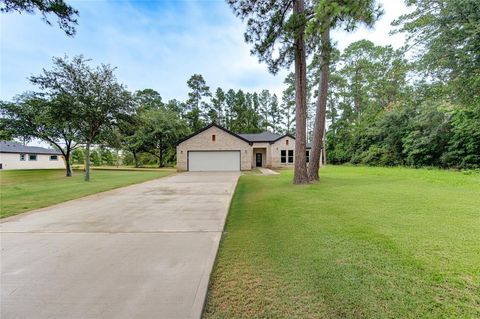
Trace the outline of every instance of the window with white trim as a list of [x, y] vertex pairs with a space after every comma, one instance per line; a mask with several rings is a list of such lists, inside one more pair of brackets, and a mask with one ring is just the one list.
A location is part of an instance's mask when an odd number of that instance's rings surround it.
[[287, 163], [287, 155], [286, 150], [281, 150], [281, 163]]
[[50, 155], [50, 161], [57, 161], [58, 160], [58, 156], [56, 155]]
[[28, 158], [30, 162], [31, 161], [37, 161], [37, 155], [35, 154], [29, 154]]
[[293, 163], [294, 161], [294, 151], [292, 150], [288, 150], [288, 163]]

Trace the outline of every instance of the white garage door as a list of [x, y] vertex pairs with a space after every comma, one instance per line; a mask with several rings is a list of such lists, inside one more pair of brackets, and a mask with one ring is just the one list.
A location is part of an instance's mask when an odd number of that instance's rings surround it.
[[188, 154], [188, 171], [240, 171], [240, 151], [189, 151]]

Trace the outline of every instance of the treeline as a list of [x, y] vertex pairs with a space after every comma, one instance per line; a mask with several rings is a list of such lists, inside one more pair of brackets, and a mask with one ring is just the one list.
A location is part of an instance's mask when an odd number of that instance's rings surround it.
[[29, 79], [31, 83], [38, 87], [38, 91], [21, 93], [13, 102], [1, 101], [0, 139], [8, 139], [18, 138], [24, 141], [35, 139], [43, 140], [62, 152], [67, 164], [67, 176], [71, 175], [70, 163], [81, 164], [85, 161], [87, 165], [116, 165], [120, 162], [125, 165], [157, 165], [161, 167], [175, 163], [175, 143], [181, 138], [203, 127], [211, 122], [215, 122], [235, 132], [252, 133], [268, 130], [279, 133], [288, 132], [293, 133], [292, 120], [292, 104], [290, 100], [279, 101], [276, 95], [266, 90], [251, 93], [238, 90], [217, 88], [212, 94], [202, 75], [194, 74], [187, 82], [189, 93], [186, 102], [175, 99], [164, 102], [160, 94], [152, 88], [130, 92], [116, 80], [113, 68], [107, 65], [91, 67], [88, 60], [81, 56], [71, 58], [54, 58], [53, 68]]
[[[111, 166], [120, 165], [123, 159], [119, 157], [118, 151], [112, 150], [108, 148], [104, 147], [100, 147], [99, 149], [92, 149], [90, 152], [90, 159], [91, 163], [95, 166]], [[79, 147], [72, 151], [70, 162], [72, 164], [78, 164], [83, 165], [85, 162], [85, 148]]]
[[[101, 147], [92, 149], [90, 152], [90, 162], [95, 166], [131, 166], [135, 165], [135, 161], [133, 157], [133, 154], [117, 149], [101, 146]], [[138, 167], [142, 166], [153, 167], [158, 166], [158, 159], [154, 156], [148, 153], [137, 154]], [[85, 147], [78, 147], [73, 150], [70, 161], [71, 164], [83, 166], [85, 163]]]
[[428, 1], [415, 1], [415, 10], [395, 21], [396, 31], [406, 33], [408, 45], [399, 50], [375, 45], [368, 41], [360, 41], [352, 44], [341, 54], [332, 59], [327, 118], [330, 123], [326, 138], [328, 159], [332, 163], [347, 163], [375, 165], [388, 165], [429, 166], [461, 168], [480, 168], [480, 38], [477, 33], [480, 22], [480, 1]]

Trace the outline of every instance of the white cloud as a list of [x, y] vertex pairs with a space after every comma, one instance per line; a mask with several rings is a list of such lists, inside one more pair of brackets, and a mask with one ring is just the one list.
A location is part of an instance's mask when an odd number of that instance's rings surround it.
[[[41, 73], [42, 68], [50, 68], [52, 56], [83, 54], [95, 63], [107, 63], [117, 67], [118, 78], [132, 90], [152, 88], [160, 92], [164, 99], [176, 98], [185, 99], [187, 95], [186, 81], [194, 73], [202, 73], [213, 91], [216, 87], [240, 89], [251, 91], [266, 88], [280, 95], [287, 70], [276, 76], [269, 74], [266, 65], [258, 63], [257, 58], [250, 55], [250, 45], [243, 43], [244, 24], [235, 17], [226, 3], [222, 1], [129, 2], [125, 1], [72, 1], [72, 5], [80, 11], [79, 24], [75, 38], [66, 37], [55, 25], [51, 27], [42, 22], [40, 16], [13, 13], [1, 15], [1, 99], [10, 99], [15, 95], [32, 88], [26, 79], [29, 75]], [[406, 9], [401, 1], [384, 0], [383, 4], [386, 13], [373, 30], [360, 29], [350, 34], [339, 31], [334, 32], [333, 37], [341, 49], [354, 41], [366, 38], [378, 44], [391, 44], [397, 47], [403, 42], [402, 36], [389, 37], [390, 22]]]

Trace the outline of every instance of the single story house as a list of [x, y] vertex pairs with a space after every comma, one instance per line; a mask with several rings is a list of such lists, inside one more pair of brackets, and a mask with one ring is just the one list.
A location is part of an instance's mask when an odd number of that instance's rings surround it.
[[[286, 134], [282, 135], [269, 132], [265, 132], [253, 134], [236, 134], [216, 124], [213, 123], [200, 130], [184, 138], [177, 143], [177, 171], [231, 171], [250, 170], [256, 167], [278, 168], [283, 167], [293, 166], [295, 158], [295, 139], [292, 135]], [[308, 161], [310, 147], [308, 144], [306, 153]]]
[[12, 141], [0, 141], [0, 169], [10, 170], [17, 169], [56, 169], [65, 168], [64, 160], [60, 151], [40, 147], [28, 146]]

